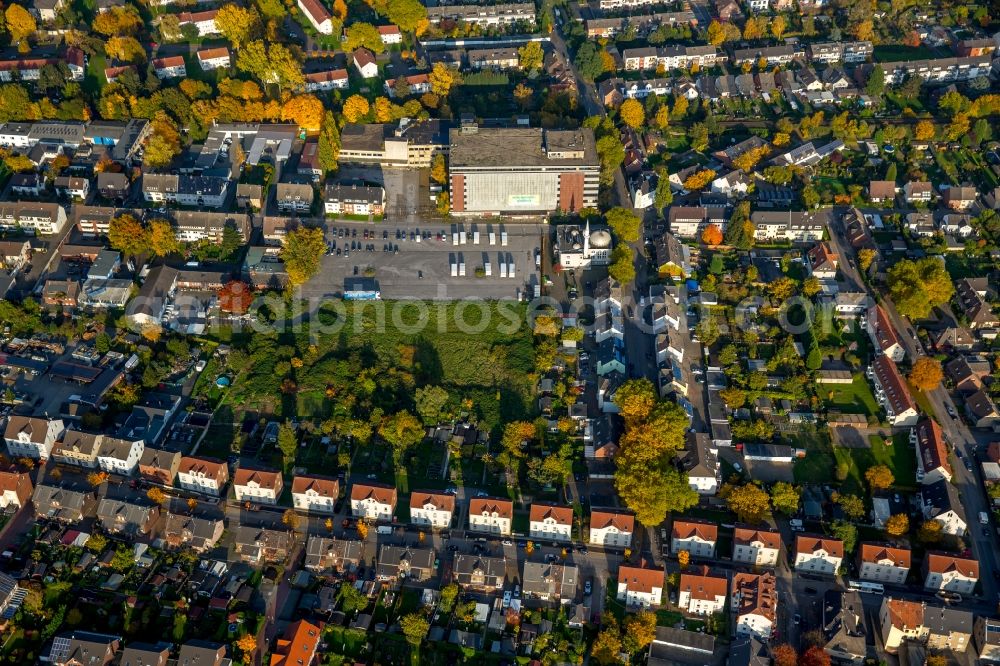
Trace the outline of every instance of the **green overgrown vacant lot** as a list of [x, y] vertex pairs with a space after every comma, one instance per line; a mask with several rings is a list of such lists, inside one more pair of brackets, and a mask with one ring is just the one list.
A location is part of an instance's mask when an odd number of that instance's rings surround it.
[[886, 465], [892, 472], [895, 478], [894, 488], [914, 488], [916, 484], [915, 479], [916, 463], [914, 449], [910, 446], [907, 433], [901, 433], [892, 438], [890, 443], [879, 436], [870, 436], [871, 448], [849, 448], [835, 447], [834, 452], [838, 465], [847, 464], [848, 474], [842, 486], [842, 492], [862, 496], [866, 494], [867, 484], [864, 475], [867, 469], [876, 465]]

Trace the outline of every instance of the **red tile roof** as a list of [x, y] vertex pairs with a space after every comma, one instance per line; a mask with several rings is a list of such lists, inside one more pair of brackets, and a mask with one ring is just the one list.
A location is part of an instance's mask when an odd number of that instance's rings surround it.
[[893, 360], [884, 355], [876, 357], [872, 364], [874, 373], [880, 384], [895, 414], [899, 414], [911, 409], [916, 410], [917, 406], [906, 383]]
[[908, 569], [911, 565], [911, 551], [907, 548], [901, 548], [885, 544], [873, 543], [861, 543], [861, 562], [873, 564], [883, 562], [887, 560], [891, 561], [893, 566]]
[[400, 30], [398, 26], [394, 25], [381, 25], [377, 26], [378, 30], [381, 35], [385, 35], [400, 34]]
[[336, 81], [347, 80], [349, 77], [347, 70], [343, 69], [337, 69], [333, 70], [327, 70], [305, 74], [305, 81], [308, 83], [321, 83], [329, 81]]
[[219, 484], [223, 484], [228, 478], [228, 466], [226, 462], [221, 460], [205, 457], [185, 456], [181, 458], [177, 473], [191, 473], [200, 474], [214, 479]]
[[317, 25], [321, 24], [332, 18], [331, 13], [317, 0], [298, 0], [306, 12]]
[[900, 345], [900, 338], [890, 323], [887, 315], [882, 307], [878, 305], [874, 305], [868, 310], [869, 325], [874, 331], [876, 337], [881, 351], [884, 352], [896, 345]]
[[411, 494], [410, 501], [410, 509], [420, 509], [429, 504], [433, 505], [436, 510], [454, 512], [456, 499], [455, 495], [446, 493], [439, 493], [427, 491], [416, 491]]
[[952, 473], [942, 430], [937, 422], [929, 418], [925, 418], [918, 425], [916, 429], [917, 443], [917, 450], [925, 473], [942, 467], [950, 477]]
[[700, 600], [714, 600], [718, 597], [726, 597], [728, 589], [728, 580], [724, 577], [712, 575], [707, 566], [696, 568], [696, 573], [685, 573], [681, 575], [678, 592], [689, 592], [692, 598]]
[[353, 58], [359, 67], [362, 67], [368, 64], [373, 64], [376, 62], [374, 54], [369, 50], [363, 47], [358, 47], [353, 53]]
[[339, 483], [337, 479], [318, 476], [304, 475], [296, 475], [293, 479], [292, 488], [292, 492], [296, 494], [300, 494], [311, 490], [321, 496], [336, 499], [339, 494]]
[[309, 666], [314, 659], [321, 637], [321, 631], [319, 627], [304, 620], [300, 620], [288, 627], [283, 637], [277, 640], [274, 653], [271, 654], [270, 666]]
[[619, 569], [618, 578], [618, 583], [624, 583], [629, 591], [641, 593], [650, 593], [655, 588], [663, 589], [665, 580], [664, 571], [660, 569], [653, 569], [641, 567], [634, 567], [622, 565]]
[[474, 498], [470, 500], [470, 506], [469, 511], [470, 515], [479, 515], [496, 513], [499, 518], [512, 519], [513, 513], [513, 501], [494, 498]]
[[737, 610], [738, 615], [759, 614], [774, 622], [776, 606], [776, 583], [774, 575], [769, 572], [758, 574], [746, 572], [738, 572], [733, 575], [731, 586], [731, 592], [733, 596], [740, 595]]
[[351, 491], [351, 501], [363, 500], [370, 498], [379, 503], [395, 507], [397, 500], [397, 491], [395, 487], [386, 485], [364, 484], [353, 484]]
[[573, 517], [573, 511], [571, 507], [540, 503], [532, 503], [530, 510], [530, 522], [541, 522], [550, 517], [561, 525], [572, 525]]
[[766, 548], [773, 549], [779, 549], [781, 542], [780, 533], [776, 531], [743, 526], [736, 526], [734, 533], [734, 543], [738, 545], [750, 545], [756, 542], [762, 543]]
[[280, 473], [272, 470], [265, 470], [242, 467], [236, 471], [234, 478], [234, 484], [240, 486], [246, 486], [251, 481], [256, 482], [259, 486], [269, 488], [275, 490], [281, 486], [282, 482]]
[[822, 550], [834, 557], [843, 557], [844, 553], [842, 540], [813, 535], [798, 535], [796, 539], [796, 554], [803, 553], [809, 554]]
[[685, 520], [675, 519], [673, 524], [671, 537], [685, 540], [696, 536], [704, 541], [714, 542], [718, 540], [718, 525], [709, 521], [697, 520]]
[[980, 574], [979, 562], [974, 559], [942, 553], [931, 552], [927, 554], [927, 568], [929, 572], [941, 574], [956, 572], [967, 578], [978, 579]]
[[634, 532], [634, 527], [635, 519], [634, 515], [610, 511], [592, 510], [590, 524], [590, 529], [605, 529], [613, 526], [621, 532], [631, 533]]
[[217, 48], [212, 48], [199, 50], [197, 53], [198, 60], [209, 60], [229, 56], [229, 50], [225, 47], [219, 47]]
[[914, 629], [923, 625], [924, 606], [920, 602], [889, 598], [884, 601], [887, 607], [889, 620], [893, 626], [902, 629]]
[[152, 62], [154, 69], [162, 69], [170, 67], [175, 67], [184, 66], [185, 62], [183, 56], [169, 56], [167, 57], [154, 59]]
[[811, 248], [807, 254], [811, 265], [815, 269], [824, 267], [824, 265], [829, 263], [831, 268], [835, 268], [839, 261], [838, 255], [832, 251], [828, 243], [822, 242]]

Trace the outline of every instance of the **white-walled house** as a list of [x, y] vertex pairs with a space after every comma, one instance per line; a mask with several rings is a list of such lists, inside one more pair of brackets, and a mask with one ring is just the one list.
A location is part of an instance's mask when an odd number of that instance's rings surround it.
[[59, 419], [50, 419], [12, 415], [8, 419], [4, 434], [5, 442], [9, 453], [12, 458], [25, 457], [44, 460], [48, 459], [55, 443], [62, 435], [65, 430], [63, 421]]
[[706, 558], [714, 558], [716, 545], [718, 538], [718, 524], [707, 521], [692, 519], [679, 519], [674, 519], [671, 536], [671, 551], [675, 556], [681, 551], [688, 551], [691, 557]]
[[507, 499], [491, 498], [474, 498], [470, 500], [469, 511], [469, 531], [478, 532], [506, 536], [512, 534], [513, 502]]
[[354, 484], [351, 489], [351, 510], [354, 517], [383, 522], [392, 522], [398, 498], [396, 487], [380, 484]]
[[760, 640], [768, 640], [771, 636], [776, 619], [777, 597], [775, 575], [769, 571], [760, 574], [745, 572], [734, 572], [731, 584], [731, 608], [736, 616], [736, 632], [738, 636], [752, 636]]
[[450, 527], [455, 508], [455, 502], [456, 498], [454, 494], [425, 491], [414, 491], [410, 498], [410, 522], [415, 525], [430, 527], [434, 529], [446, 529]]
[[957, 489], [949, 482], [942, 480], [923, 486], [920, 491], [922, 514], [926, 520], [934, 520], [940, 524], [944, 534], [960, 537], [964, 536], [968, 528], [964, 507]]
[[228, 466], [226, 462], [212, 458], [192, 456], [183, 456], [177, 471], [177, 485], [183, 489], [219, 497], [229, 478]]
[[325, 35], [329, 35], [333, 33], [332, 15], [319, 0], [297, 0], [297, 5], [300, 10], [307, 18], [313, 27], [320, 33]]
[[950, 481], [953, 475], [950, 463], [948, 459], [948, 452], [941, 427], [934, 419], [929, 417], [922, 419], [910, 432], [910, 443], [914, 446], [917, 460], [916, 480], [922, 484], [931, 484], [941, 480]]
[[822, 536], [801, 534], [796, 537], [795, 558], [794, 567], [796, 571], [831, 575], [835, 575], [840, 568], [843, 561], [844, 551], [844, 546], [841, 540]]
[[872, 543], [861, 543], [859, 559], [860, 563], [859, 574], [860, 579], [875, 582], [901, 585], [905, 584], [912, 562], [911, 551], [907, 548], [898, 547], [886, 544]]
[[696, 568], [690, 572], [681, 574], [678, 589], [678, 605], [684, 612], [697, 615], [711, 615], [724, 609], [728, 593], [728, 579], [724, 576], [711, 574], [707, 566]]
[[780, 533], [775, 530], [738, 525], [734, 528], [732, 560], [736, 563], [747, 564], [753, 566], [766, 566], [773, 567], [777, 565], [781, 543]]
[[533, 503], [530, 508], [529, 527], [529, 533], [530, 537], [551, 541], [572, 541], [573, 511], [572, 507], [543, 503]]
[[928, 552], [925, 558], [924, 565], [924, 588], [933, 592], [942, 591], [968, 595], [974, 592], [980, 576], [979, 562], [971, 557], [967, 557], [937, 552]]
[[241, 467], [236, 472], [233, 479], [233, 483], [236, 500], [252, 503], [276, 504], [283, 488], [283, 482], [281, 473], [276, 471]]
[[131, 475], [136, 469], [145, 447], [143, 439], [130, 440], [104, 436], [101, 440], [96, 459], [98, 465], [102, 470], [111, 474], [126, 475]]
[[293, 506], [298, 510], [310, 513], [334, 514], [340, 488], [339, 481], [336, 479], [312, 475], [297, 475], [293, 478], [292, 489]]
[[632, 536], [634, 532], [635, 519], [634, 515], [618, 511], [593, 509], [591, 514], [590, 523], [590, 544], [608, 547], [628, 548], [631, 546]]
[[624, 603], [628, 609], [657, 607], [661, 604], [665, 577], [663, 570], [621, 565], [618, 574], [616, 599]]

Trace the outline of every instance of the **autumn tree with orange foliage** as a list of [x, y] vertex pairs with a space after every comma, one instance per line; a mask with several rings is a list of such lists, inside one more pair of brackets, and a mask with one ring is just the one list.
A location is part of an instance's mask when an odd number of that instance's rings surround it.
[[256, 637], [252, 634], [247, 634], [234, 642], [234, 646], [242, 652], [245, 661], [250, 661], [257, 648], [257, 642]]
[[813, 646], [808, 649], [801, 657], [798, 663], [801, 666], [831, 666], [831, 658], [821, 647]]
[[941, 362], [929, 357], [923, 356], [918, 359], [913, 365], [909, 378], [911, 384], [922, 391], [929, 391], [939, 386], [943, 378], [943, 372]]
[[782, 644], [775, 647], [772, 652], [773, 666], [797, 666], [798, 662], [798, 655], [795, 649], [788, 644]]
[[219, 306], [222, 311], [236, 314], [245, 314], [248, 310], [254, 298], [251, 287], [242, 281], [234, 280], [227, 283], [218, 293]]
[[718, 225], [712, 224], [706, 227], [702, 234], [701, 241], [707, 245], [712, 246], [717, 246], [723, 242], [723, 234]]
[[710, 183], [714, 180], [716, 176], [715, 172], [709, 169], [704, 169], [693, 174], [686, 179], [683, 183], [683, 187], [690, 191], [696, 191], [704, 189]]
[[312, 94], [304, 94], [291, 97], [283, 104], [281, 116], [283, 121], [292, 121], [308, 132], [318, 131], [322, 123], [324, 111], [323, 103]]

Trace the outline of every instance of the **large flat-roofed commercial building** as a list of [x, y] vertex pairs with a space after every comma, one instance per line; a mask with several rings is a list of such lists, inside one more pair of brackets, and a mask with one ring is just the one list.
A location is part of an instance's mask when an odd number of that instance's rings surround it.
[[381, 124], [347, 124], [342, 131], [341, 138], [342, 145], [338, 160], [343, 164], [378, 164], [382, 166], [418, 168], [430, 166], [434, 156], [439, 153], [448, 153], [450, 124], [438, 120], [414, 121], [404, 119], [396, 126]]
[[450, 183], [452, 212], [458, 214], [482, 215], [489, 214], [540, 214], [559, 210], [577, 211], [584, 207], [597, 205], [600, 165], [592, 130], [586, 128], [575, 130], [544, 130], [540, 128], [483, 128], [473, 125], [465, 125], [459, 130], [452, 130], [450, 152]]

